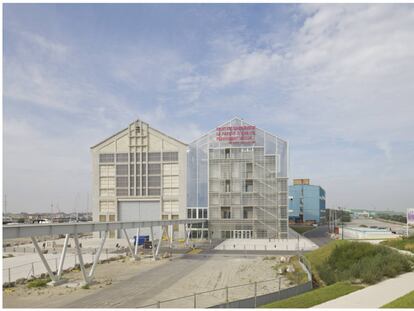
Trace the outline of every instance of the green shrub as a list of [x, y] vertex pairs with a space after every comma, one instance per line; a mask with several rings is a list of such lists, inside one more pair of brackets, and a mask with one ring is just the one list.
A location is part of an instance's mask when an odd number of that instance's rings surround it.
[[44, 287], [52, 280], [49, 278], [45, 278], [47, 279], [36, 279], [28, 282], [27, 285], [28, 288], [33, 288]]
[[382, 245], [375, 245], [367, 243], [355, 242], [348, 242], [335, 245], [327, 258], [320, 264], [316, 266], [320, 278], [327, 284], [332, 284], [341, 281], [354, 281], [359, 280], [365, 283], [372, 284], [377, 283], [385, 277], [394, 277], [404, 272], [412, 271], [413, 265], [413, 259], [399, 253]]

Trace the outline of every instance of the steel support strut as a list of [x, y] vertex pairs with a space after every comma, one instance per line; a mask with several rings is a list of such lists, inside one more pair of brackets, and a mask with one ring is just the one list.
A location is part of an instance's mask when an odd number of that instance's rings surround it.
[[88, 276], [89, 280], [92, 280], [93, 278], [96, 267], [96, 266], [99, 261], [100, 256], [105, 243], [107, 235], [107, 231], [104, 231], [104, 235], [103, 236], [102, 241], [99, 248], [94, 260], [93, 264]]
[[136, 256], [131, 244], [130, 239], [129, 241], [129, 237], [127, 233], [126, 229], [123, 229], [123, 232], [127, 241], [129, 250], [131, 254], [132, 257], [136, 260], [138, 260], [138, 257]]
[[63, 271], [63, 267], [66, 254], [68, 242], [69, 240], [69, 234], [66, 234], [65, 237], [64, 243], [60, 259], [59, 266], [57, 273], [57, 279], [60, 279]]
[[155, 254], [155, 258], [158, 258], [159, 252], [159, 250], [161, 246], [163, 236], [166, 230], [166, 227], [164, 226], [163, 225], [161, 235], [159, 239]]
[[73, 236], [77, 252], [79, 261], [80, 268], [85, 282], [87, 284], [89, 284], [90, 281], [86, 274], [86, 270], [85, 270], [83, 258], [81, 250], [79, 246], [78, 235], [76, 232]]
[[154, 243], [155, 240], [154, 239], [153, 226], [150, 227], [151, 241], [151, 246], [152, 244], [151, 248], [152, 252], [153, 260], [156, 260], [155, 254]]
[[40, 248], [35, 238], [36, 237], [31, 236], [31, 239], [36, 250], [40, 257], [42, 262], [46, 269], [52, 281], [56, 282], [57, 280], [57, 278], [52, 271]]

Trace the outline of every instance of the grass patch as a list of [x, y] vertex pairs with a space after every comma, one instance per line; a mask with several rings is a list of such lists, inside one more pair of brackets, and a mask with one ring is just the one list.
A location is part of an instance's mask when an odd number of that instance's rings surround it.
[[414, 291], [411, 292], [385, 305], [380, 308], [414, 308]]
[[28, 288], [35, 288], [44, 287], [52, 280], [49, 278], [45, 278], [47, 279], [36, 279], [28, 282], [27, 285]]
[[286, 299], [267, 304], [261, 307], [266, 308], [308, 308], [339, 297], [351, 293], [364, 287], [360, 285], [354, 285], [349, 283], [343, 282], [321, 288], [316, 289], [303, 294]]
[[80, 287], [83, 289], [90, 289], [90, 288], [89, 284], [86, 284]]
[[[280, 268], [283, 272], [283, 275], [293, 283], [298, 284], [306, 283], [308, 280], [307, 274], [303, 269], [299, 262], [298, 256], [294, 256], [289, 259], [289, 262], [284, 263], [280, 263], [273, 266], [271, 267], [277, 272]], [[291, 272], [287, 272], [287, 268], [290, 266], [293, 267], [295, 271]], [[265, 260], [270, 260], [275, 257], [266, 257], [262, 259]]]
[[375, 284], [385, 278], [394, 277], [402, 273], [412, 271], [413, 267], [414, 259], [399, 253], [389, 248], [382, 245], [374, 245], [369, 243], [344, 241], [334, 241], [319, 249], [305, 255], [311, 264], [314, 278], [320, 285], [330, 285], [336, 282], [343, 281], [348, 281], [371, 284]]
[[301, 234], [302, 234], [315, 228], [316, 227], [311, 226], [307, 226], [303, 225], [304, 226], [300, 225], [302, 226], [297, 225], [293, 225], [289, 227], [298, 233]]
[[389, 246], [402, 250], [409, 251], [413, 253], [414, 253], [414, 236], [409, 236], [411, 237], [406, 237], [394, 239], [387, 240], [380, 243], [380, 244]]
[[321, 285], [325, 285], [322, 279], [320, 278], [319, 273], [317, 267], [319, 267], [323, 265], [325, 260], [330, 256], [335, 247], [342, 244], [347, 243], [347, 241], [341, 240], [335, 240], [314, 251], [306, 253], [305, 256], [308, 260], [310, 262], [312, 275], [316, 282]]

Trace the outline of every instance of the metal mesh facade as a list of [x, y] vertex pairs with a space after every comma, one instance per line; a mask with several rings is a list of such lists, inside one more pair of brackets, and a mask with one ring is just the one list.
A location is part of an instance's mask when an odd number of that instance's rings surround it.
[[[189, 145], [187, 168], [187, 207], [192, 208], [208, 208], [209, 234], [211, 238], [287, 238], [288, 226], [288, 189], [287, 185], [288, 149], [287, 142], [256, 127], [254, 141], [248, 143], [221, 141], [217, 140], [215, 129]], [[238, 118], [236, 118], [221, 126], [249, 126], [251, 125]]]

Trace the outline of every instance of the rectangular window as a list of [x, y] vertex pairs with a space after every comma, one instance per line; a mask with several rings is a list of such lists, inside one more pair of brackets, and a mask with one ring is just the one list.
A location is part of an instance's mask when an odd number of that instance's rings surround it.
[[203, 218], [202, 211], [202, 209], [199, 209], [198, 212], [198, 218], [201, 219]]
[[230, 181], [228, 178], [226, 181], [225, 179], [225, 192], [231, 192]]
[[245, 192], [253, 192], [253, 180], [246, 180], [245, 183]]
[[164, 152], [163, 155], [163, 161], [168, 162], [177, 162], [178, 160], [178, 152]]
[[161, 158], [161, 154], [158, 152], [149, 152], [148, 155], [148, 162], [160, 162]]
[[120, 165], [116, 165], [116, 175], [128, 175], [128, 165], [126, 164], [122, 164]]
[[99, 221], [102, 222], [106, 222], [106, 215], [100, 215], [99, 217]]
[[160, 187], [161, 185], [161, 177], [159, 176], [148, 176], [148, 187]]
[[160, 175], [161, 173], [161, 165], [159, 164], [148, 164], [148, 175]]
[[114, 222], [115, 220], [115, 215], [109, 215], [109, 220], [110, 222]]
[[253, 164], [251, 163], [246, 163], [246, 177], [249, 178], [253, 178]]
[[196, 219], [197, 217], [197, 210], [196, 209], [192, 209], [192, 215], [193, 217], [192, 218]]
[[117, 153], [116, 156], [116, 161], [119, 162], [128, 162], [128, 153]]
[[142, 153], [141, 155], [142, 159], [142, 162], [146, 162], [147, 156], [147, 154], [146, 153]]
[[146, 168], [146, 164], [143, 163], [142, 166], [142, 175], [146, 175], [146, 170], [147, 172]]
[[243, 207], [243, 219], [253, 219], [253, 207]]
[[206, 219], [208, 218], [207, 209], [204, 209], [203, 212], [203, 218]]
[[153, 189], [149, 188], [148, 191], [148, 195], [153, 196], [159, 196], [160, 194], [160, 189]]
[[130, 153], [130, 162], [134, 162], [134, 157], [135, 159], [134, 154], [134, 153]]
[[224, 219], [230, 219], [231, 217], [231, 212], [230, 207], [221, 207], [221, 218]]
[[117, 177], [116, 180], [116, 187], [128, 187], [128, 177]]
[[191, 215], [192, 217], [191, 213], [191, 209], [187, 209], [187, 218], [190, 219], [192, 218]]
[[130, 187], [134, 187], [134, 180], [135, 178], [134, 177], [130, 177]]
[[113, 163], [114, 161], [114, 154], [99, 154], [99, 162], [102, 163]]
[[136, 162], [140, 162], [140, 157], [141, 159], [140, 154], [141, 153], [137, 153], [135, 154], [136, 160]]
[[230, 158], [230, 150], [231, 149], [227, 148], [225, 150], [225, 157], [226, 159]]

